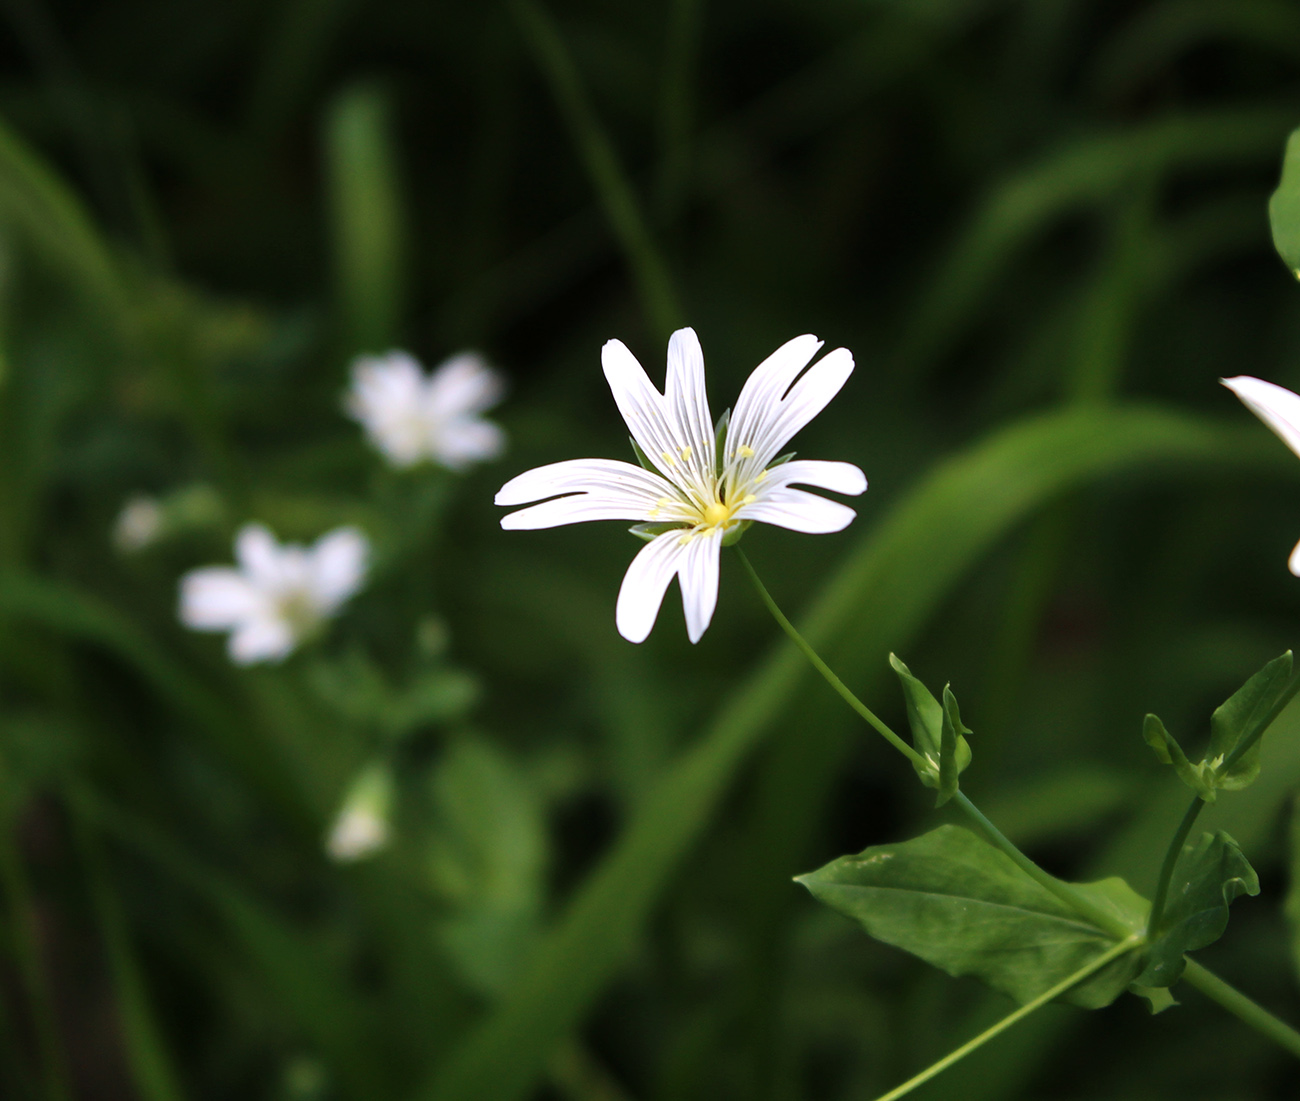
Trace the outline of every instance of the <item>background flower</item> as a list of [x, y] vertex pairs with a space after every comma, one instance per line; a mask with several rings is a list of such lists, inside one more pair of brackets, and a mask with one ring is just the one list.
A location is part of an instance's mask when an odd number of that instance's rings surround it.
[[427, 377], [414, 357], [402, 351], [392, 351], [383, 356], [361, 356], [353, 363], [351, 388], [345, 401], [348, 412], [361, 423], [373, 444], [397, 467], [408, 467], [422, 461], [433, 461], [458, 472], [475, 463], [495, 458], [504, 450], [505, 438], [500, 427], [480, 415], [499, 402], [504, 389], [502, 378], [475, 352], [464, 352], [443, 362]]
[[250, 524], [241, 529], [234, 544], [238, 568], [210, 567], [191, 571], [181, 579], [180, 620], [187, 626], [200, 631], [231, 631], [228, 647], [231, 659], [240, 664], [280, 660], [317, 629], [360, 587], [366, 572], [369, 543], [358, 529], [346, 527], [325, 534], [311, 547], [280, 545], [263, 525]]

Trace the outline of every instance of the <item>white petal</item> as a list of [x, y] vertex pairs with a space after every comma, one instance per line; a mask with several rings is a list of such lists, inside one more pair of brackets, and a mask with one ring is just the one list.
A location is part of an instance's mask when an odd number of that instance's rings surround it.
[[504, 392], [504, 381], [498, 373], [488, 366], [482, 356], [474, 352], [464, 352], [448, 359], [435, 370], [427, 382], [425, 390], [427, 408], [437, 417], [442, 419], [480, 413], [499, 402]]
[[358, 528], [344, 527], [330, 532], [320, 538], [310, 552], [311, 591], [325, 613], [332, 611], [359, 588], [366, 572], [369, 550], [369, 540]]
[[1220, 380], [1228, 388], [1296, 453], [1300, 456], [1300, 395], [1275, 384], [1248, 376]]
[[679, 580], [689, 641], [696, 644], [708, 626], [716, 608], [719, 583], [719, 558], [722, 541], [721, 534], [715, 530], [694, 536], [687, 544], [679, 564]]
[[225, 630], [261, 614], [267, 606], [266, 596], [251, 584], [242, 573], [227, 567], [211, 567], [191, 571], [181, 578], [179, 617], [184, 626], [200, 630]]
[[796, 378], [822, 346], [822, 341], [809, 333], [788, 341], [757, 366], [745, 383], [733, 411], [728, 436], [729, 445], [733, 448], [739, 443], [747, 444], [758, 435], [758, 428], [770, 418], [774, 409]]
[[766, 495], [760, 500], [737, 510], [735, 517], [767, 523], [804, 533], [823, 534], [843, 530], [855, 517], [855, 511], [846, 506], [797, 489], [783, 488]]
[[689, 544], [682, 545], [682, 532], [673, 531], [662, 534], [642, 548], [629, 566], [621, 586], [616, 607], [616, 625], [621, 636], [631, 642], [640, 643], [648, 636], [657, 617], [667, 586], [675, 574]]
[[712, 426], [701, 437], [696, 418], [687, 423], [679, 423], [678, 413], [654, 387], [640, 364], [621, 341], [611, 339], [602, 347], [602, 366], [617, 406], [633, 437], [652, 464], [669, 479], [683, 486], [702, 487], [698, 481], [713, 438]]
[[353, 364], [351, 389], [344, 404], [349, 414], [362, 423], [370, 440], [394, 466], [406, 467], [424, 459], [427, 429], [424, 411], [425, 395], [425, 377], [419, 363], [407, 353], [395, 351], [380, 357], [359, 357]]
[[285, 553], [265, 525], [251, 523], [242, 527], [237, 535], [235, 543], [235, 556], [240, 566], [254, 586], [261, 588], [274, 588], [280, 584], [285, 570]]
[[680, 434], [692, 452], [686, 465], [692, 468], [697, 478], [715, 469], [715, 434], [706, 394], [704, 360], [698, 337], [692, 328], [687, 327], [674, 332], [669, 341], [665, 396], [665, 405]]
[[479, 418], [460, 417], [433, 427], [428, 445], [431, 454], [444, 465], [453, 470], [460, 470], [472, 463], [486, 461], [497, 457], [505, 450], [505, 432], [493, 422]]
[[290, 626], [282, 619], [272, 616], [262, 616], [251, 620], [238, 627], [231, 635], [228, 644], [228, 654], [236, 664], [250, 664], [263, 661], [278, 661], [288, 655], [296, 645], [297, 640]]
[[811, 366], [793, 385], [786, 396], [778, 403], [756, 411], [752, 427], [753, 437], [745, 438], [738, 434], [735, 438], [736, 445], [747, 444], [755, 453], [752, 462], [758, 467], [764, 466], [779, 454], [792, 437], [820, 412], [839, 391], [853, 371], [854, 363], [851, 353], [844, 347], [833, 351]]
[[502, 527], [508, 530], [533, 529], [589, 520], [608, 519], [649, 520], [663, 498], [677, 500], [678, 492], [673, 485], [650, 471], [618, 460], [582, 459], [551, 464], [525, 472], [506, 483], [496, 495], [495, 504], [511, 506], [565, 494], [569, 496], [508, 515], [501, 520]]
[[867, 481], [863, 472], [855, 465], [845, 462], [810, 460], [792, 460], [768, 471], [767, 476], [761, 485], [773, 489], [795, 484], [811, 486], [849, 495], [859, 495], [867, 490]]
[[1288, 566], [1293, 575], [1300, 576], [1300, 543], [1298, 543], [1289, 557]]

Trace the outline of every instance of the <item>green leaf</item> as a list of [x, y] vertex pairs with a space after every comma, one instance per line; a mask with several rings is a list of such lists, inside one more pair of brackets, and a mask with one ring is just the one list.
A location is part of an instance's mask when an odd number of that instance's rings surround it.
[[946, 684], [944, 690], [940, 753], [939, 790], [936, 806], [942, 806], [957, 792], [959, 774], [969, 765], [971, 758], [970, 746], [963, 735], [973, 732], [962, 724], [956, 698]]
[[1290, 133], [1286, 145], [1280, 182], [1270, 198], [1268, 209], [1274, 247], [1288, 268], [1300, 280], [1300, 128]]
[[971, 732], [962, 724], [956, 701], [947, 685], [942, 706], [925, 686], [896, 655], [891, 653], [889, 660], [902, 685], [915, 747], [926, 763], [913, 765], [923, 784], [938, 790], [936, 807], [945, 804], [958, 789], [958, 775], [969, 765], [971, 758], [970, 746], [963, 735]]
[[[797, 878], [817, 899], [859, 922], [874, 938], [901, 948], [955, 976], [971, 976], [1025, 1004], [1115, 945], [1115, 937], [1082, 917], [986, 841], [962, 827], [946, 825], [908, 842], [870, 847], [858, 855], [839, 858], [815, 872]], [[1140, 964], [1135, 958], [1123, 957], [1065, 995], [1068, 1000], [1092, 1009], [1108, 1004], [1127, 988]], [[1120, 879], [1075, 887], [1118, 916], [1136, 932], [1142, 930], [1147, 905]]]
[[1202, 764], [1192, 764], [1188, 759], [1175, 739], [1170, 735], [1160, 719], [1153, 714], [1147, 714], [1144, 721], [1143, 738], [1163, 763], [1172, 765], [1179, 778], [1206, 802], [1214, 802], [1216, 797], [1216, 786], [1207, 778]]
[[1292, 804], [1289, 835], [1289, 883], [1284, 908], [1289, 927], [1292, 956], [1297, 976], [1300, 977], [1300, 796]]
[[1229, 904], [1242, 894], [1258, 895], [1259, 883], [1256, 874], [1235, 841], [1223, 830], [1213, 834], [1205, 833], [1197, 844], [1185, 846], [1176, 865], [1160, 930], [1148, 949], [1146, 966], [1136, 981], [1144, 986], [1165, 987], [1177, 982], [1184, 968], [1183, 954], [1205, 947], [1218, 939], [1227, 927]]
[[639, 465], [643, 468], [654, 473], [659, 473], [657, 469], [651, 462], [634, 437], [630, 436], [628, 438]]
[[1243, 741], [1255, 736], [1259, 725], [1264, 721], [1285, 692], [1292, 673], [1292, 653], [1288, 651], [1266, 665], [1214, 712], [1211, 719], [1211, 738], [1205, 761], [1206, 767], [1213, 771], [1213, 782], [1216, 787], [1228, 790], [1238, 790], [1247, 786], [1258, 776], [1260, 739], [1256, 737], [1249, 749], [1225, 770], [1223, 764]]
[[1144, 998], [1148, 1001], [1151, 1015], [1156, 1015], [1179, 1004], [1168, 988], [1143, 986], [1135, 982], [1129, 986], [1130, 992], [1137, 996]]

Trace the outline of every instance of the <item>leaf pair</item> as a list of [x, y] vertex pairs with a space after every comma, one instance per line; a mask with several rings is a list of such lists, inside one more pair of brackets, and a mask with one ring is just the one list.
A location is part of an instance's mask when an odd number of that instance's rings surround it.
[[[901, 948], [955, 976], [971, 975], [1025, 1004], [1116, 946], [1116, 936], [1085, 918], [987, 842], [963, 827], [945, 825], [905, 843], [872, 847], [855, 856], [842, 857], [798, 879], [817, 899], [860, 923], [872, 937]], [[1149, 905], [1120, 878], [1111, 878], [1094, 883], [1073, 885], [1071, 889], [1136, 933], [1143, 930]], [[1107, 1005], [1126, 989], [1142, 964], [1134, 952], [1111, 963], [1067, 993], [1064, 998], [1089, 1009]]]
[[889, 660], [902, 685], [915, 748], [923, 760], [913, 764], [924, 786], [937, 789], [936, 806], [942, 806], [958, 791], [960, 774], [971, 762], [971, 750], [964, 735], [972, 732], [962, 724], [957, 702], [949, 686], [944, 685], [942, 705], [896, 655], [891, 653]]
[[1163, 763], [1172, 765], [1180, 779], [1206, 802], [1215, 802], [1218, 790], [1240, 790], [1258, 777], [1261, 735], [1276, 707], [1283, 699], [1291, 679], [1292, 655], [1288, 650], [1255, 674], [1212, 714], [1210, 742], [1205, 757], [1193, 764], [1157, 716], [1149, 713], [1144, 720], [1143, 737]]

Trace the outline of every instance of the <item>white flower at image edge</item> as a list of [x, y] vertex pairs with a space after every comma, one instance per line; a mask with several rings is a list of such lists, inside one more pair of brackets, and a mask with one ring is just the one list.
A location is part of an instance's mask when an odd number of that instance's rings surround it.
[[237, 535], [234, 552], [239, 568], [209, 567], [188, 572], [181, 580], [179, 617], [184, 625], [197, 630], [231, 631], [228, 648], [231, 659], [240, 664], [281, 660], [324, 623], [360, 586], [366, 573], [369, 545], [365, 536], [353, 527], [338, 528], [321, 537], [313, 546], [283, 545], [261, 524], [247, 524]]
[[[1300, 395], [1278, 385], [1251, 376], [1239, 376], [1234, 378], [1220, 380], [1296, 454], [1300, 457]], [[1289, 556], [1288, 566], [1293, 575], [1300, 576], [1300, 542]]]
[[622, 637], [637, 643], [648, 637], [672, 577], [679, 578], [688, 635], [693, 644], [703, 635], [714, 613], [718, 593], [720, 549], [726, 536], [755, 520], [806, 533], [831, 533], [845, 528], [856, 515], [851, 508], [793, 487], [800, 484], [857, 496], [868, 487], [863, 472], [851, 463], [805, 460], [775, 463], [784, 445], [838, 393], [855, 366], [849, 350], [839, 347], [808, 367], [823, 342], [808, 334], [787, 342], [757, 367], [746, 382], [724, 429], [715, 429], [706, 395], [703, 354], [694, 330], [685, 327], [670, 339], [665, 392], [660, 394], [623, 342], [611, 339], [602, 350], [603, 369], [617, 405], [637, 445], [654, 469], [616, 460], [577, 459], [535, 468], [508, 481], [495, 497], [497, 505], [514, 506], [542, 501], [502, 518], [503, 529], [538, 529], [591, 520], [636, 520], [650, 526], [636, 533], [649, 540], [627, 570], [617, 601], [616, 624]]
[[499, 426], [480, 415], [499, 401], [505, 388], [501, 377], [477, 353], [467, 352], [451, 357], [426, 377], [418, 361], [403, 351], [393, 351], [381, 356], [360, 356], [352, 365], [352, 382], [344, 404], [349, 414], [361, 423], [371, 441], [395, 467], [406, 468], [423, 461], [432, 461], [459, 472], [472, 464], [496, 458], [505, 448], [505, 435]]

